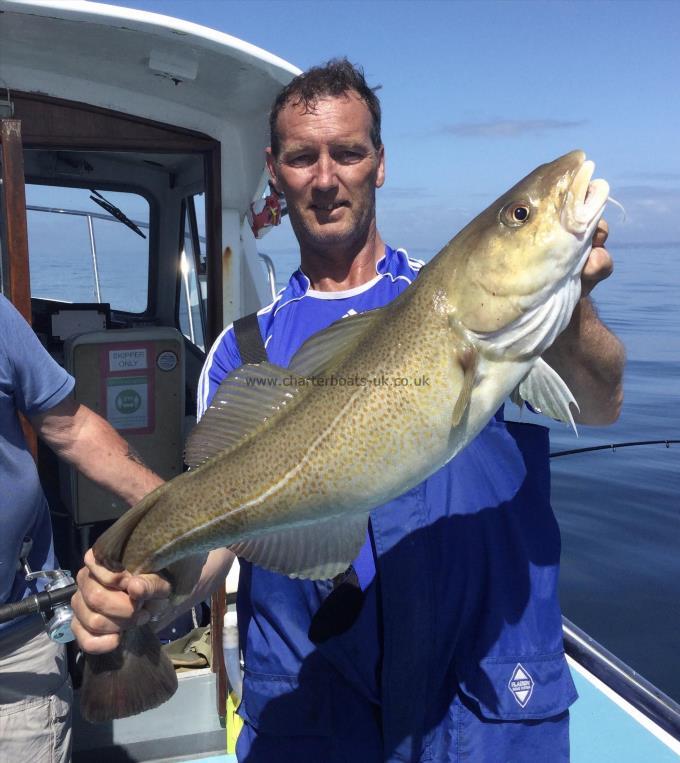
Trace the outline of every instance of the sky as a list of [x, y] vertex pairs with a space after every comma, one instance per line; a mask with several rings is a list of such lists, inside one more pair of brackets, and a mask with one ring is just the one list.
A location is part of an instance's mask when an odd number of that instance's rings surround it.
[[[130, 0], [112, 3], [181, 18], [226, 32], [268, 50], [303, 69], [336, 56], [345, 56], [363, 67], [370, 86], [380, 85], [388, 181], [378, 193], [379, 227], [384, 239], [395, 246], [435, 253], [469, 220], [536, 166], [578, 147], [597, 163], [595, 176], [608, 179], [612, 196], [624, 205], [626, 214], [611, 206], [606, 214], [611, 226], [610, 246], [680, 242], [680, 2], [595, 1], [571, 2], [365, 0], [361, 1], [296, 0]], [[295, 244], [288, 223], [266, 237], [268, 251], [286, 250]]]

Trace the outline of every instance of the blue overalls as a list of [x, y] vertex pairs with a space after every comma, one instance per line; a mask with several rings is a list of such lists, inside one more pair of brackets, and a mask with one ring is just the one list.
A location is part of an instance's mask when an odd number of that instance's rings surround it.
[[[243, 701], [238, 711], [246, 723], [237, 743], [237, 758], [248, 763], [314, 763], [418, 761], [493, 763], [557, 763], [568, 760], [568, 707], [577, 697], [564, 656], [557, 586], [560, 545], [559, 531], [549, 503], [548, 433], [544, 427], [503, 422], [499, 413], [464, 451], [437, 473], [401, 497], [371, 512], [367, 543], [354, 565], [356, 574], [344, 583], [297, 581], [242, 562], [238, 597], [239, 627], [245, 665]], [[317, 306], [299, 271], [273, 305], [260, 312], [260, 326], [272, 361], [286, 366], [291, 354], [285, 347], [286, 325], [314, 333], [315, 308], [336, 309], [338, 319], [350, 309], [360, 311], [388, 301], [374, 288], [389, 289], [395, 297], [417, 273], [403, 253], [388, 249], [378, 268], [379, 279], [366, 290], [322, 299]], [[229, 328], [210, 354], [208, 364], [221, 368], [209, 379], [212, 390], [225, 367], [239, 363]]]

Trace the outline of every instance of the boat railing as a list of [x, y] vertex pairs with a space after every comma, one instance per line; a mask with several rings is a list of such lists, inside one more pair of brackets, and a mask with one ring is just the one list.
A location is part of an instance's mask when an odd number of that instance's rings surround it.
[[563, 617], [563, 630], [564, 646], [566, 654], [642, 713], [675, 738], [680, 740], [680, 705], [661, 691], [629, 666], [614, 655], [568, 619]]
[[[563, 616], [563, 639], [566, 654], [640, 712], [676, 739], [680, 740], [680, 704], [660, 690], [631, 667], [618, 658], [567, 618]], [[656, 439], [640, 441], [627, 441], [552, 452], [550, 458], [556, 458], [591, 452], [609, 450], [613, 452], [621, 448], [655, 445], [665, 445], [667, 449], [673, 444], [680, 443], [678, 439]]]
[[[85, 218], [87, 222], [90, 246], [90, 255], [92, 264], [95, 294], [96, 303], [102, 303], [101, 293], [99, 268], [97, 258], [96, 240], [94, 231], [93, 220], [99, 219], [107, 221], [120, 222], [109, 214], [99, 213], [90, 211], [37, 205], [27, 205], [25, 210], [30, 211], [65, 215]], [[149, 226], [146, 222], [132, 220], [137, 226], [148, 230]]]
[[[94, 295], [97, 303], [102, 303], [99, 267], [97, 256], [96, 240], [93, 222], [95, 220], [102, 220], [120, 224], [124, 223], [109, 214], [95, 212], [88, 210], [70, 209], [59, 207], [36, 205], [32, 204], [25, 207], [28, 211], [67, 215], [85, 218], [87, 222], [94, 284]], [[188, 265], [186, 256], [183, 250], [180, 267], [181, 273], [185, 289], [183, 289], [185, 305], [188, 321], [189, 338], [192, 343], [197, 344], [197, 338], [193, 318], [191, 299], [191, 291], [188, 280]], [[266, 269], [267, 279], [272, 301], [276, 298], [276, 272], [274, 263], [268, 255], [257, 252]], [[129, 220], [142, 230], [148, 231], [150, 227], [148, 221]], [[206, 237], [199, 235], [199, 241], [205, 246]], [[204, 277], [199, 276], [199, 280]]]
[[262, 259], [266, 267], [268, 280], [272, 301], [276, 299], [277, 290], [276, 285], [276, 275], [275, 266], [271, 258], [266, 253], [258, 252], [259, 257]]

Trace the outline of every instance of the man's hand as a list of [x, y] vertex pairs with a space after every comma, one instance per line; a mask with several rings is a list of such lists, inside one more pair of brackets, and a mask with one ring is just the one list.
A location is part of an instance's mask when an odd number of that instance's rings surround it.
[[118, 647], [121, 631], [147, 623], [151, 618], [170, 608], [169, 598], [171, 591], [170, 583], [158, 574], [131, 575], [128, 571], [112, 572], [97, 563], [91, 549], [84, 556], [85, 565], [77, 575], [78, 590], [71, 601], [74, 612], [72, 629], [80, 647], [86, 652], [97, 654], [106, 653]]
[[623, 399], [622, 379], [625, 356], [622, 344], [599, 319], [589, 297], [590, 292], [597, 284], [611, 275], [613, 271], [613, 260], [604, 246], [608, 235], [608, 225], [601, 219], [593, 236], [593, 247], [581, 275], [582, 295], [575, 308], [569, 325], [544, 354], [543, 358], [563, 379], [578, 402], [579, 412], [573, 411], [576, 422], [593, 425], [606, 425], [614, 422], [619, 416]]
[[592, 240], [592, 249], [581, 275], [582, 297], [588, 296], [594, 287], [601, 281], [609, 277], [613, 271], [613, 261], [607, 250], [604, 248], [608, 235], [608, 225], [606, 221], [601, 219], [598, 224]]
[[71, 601], [74, 612], [72, 629], [81, 649], [89, 653], [100, 654], [115, 650], [120, 642], [121, 633], [127, 629], [147, 623], [153, 617], [156, 628], [160, 629], [176, 618], [180, 613], [206, 598], [220, 586], [224, 586], [224, 581], [235, 558], [234, 553], [225, 548], [219, 548], [210, 552], [200, 572], [200, 576], [190, 596], [186, 597], [179, 603], [170, 602], [171, 584], [166, 578], [158, 574], [133, 575], [126, 571], [113, 572], [98, 564], [91, 549], [84, 556], [85, 565], [77, 575], [78, 590]]

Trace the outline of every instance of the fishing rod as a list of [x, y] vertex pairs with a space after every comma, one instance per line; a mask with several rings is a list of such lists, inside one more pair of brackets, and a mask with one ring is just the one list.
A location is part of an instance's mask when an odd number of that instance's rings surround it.
[[550, 458], [555, 458], [582, 453], [606, 450], [610, 450], [613, 452], [620, 448], [639, 446], [654, 445], [663, 444], [667, 449], [672, 444], [676, 444], [680, 443], [680, 439], [661, 439], [661, 440], [627, 441], [603, 445], [584, 447], [581, 448], [554, 452], [550, 453]]

